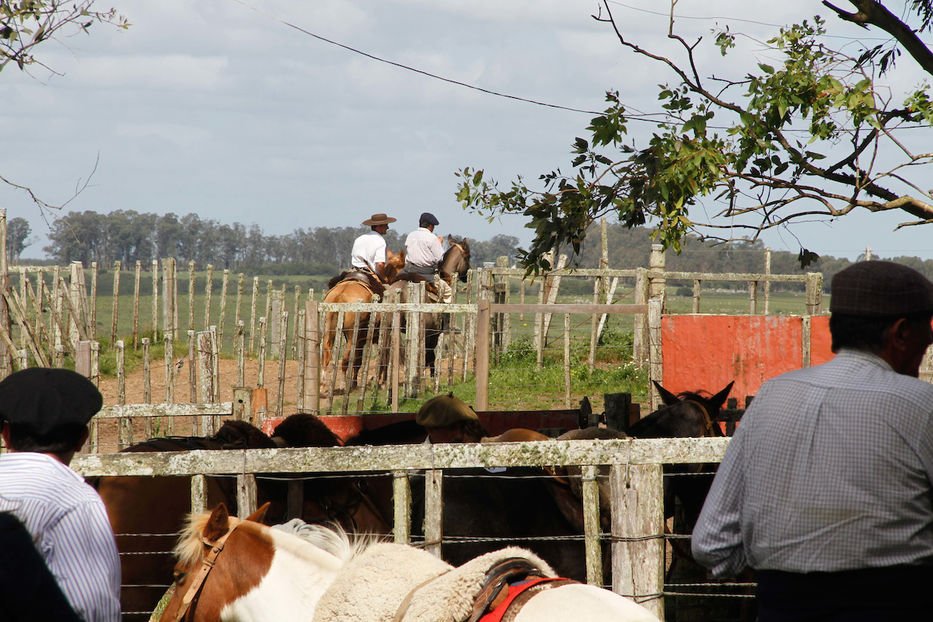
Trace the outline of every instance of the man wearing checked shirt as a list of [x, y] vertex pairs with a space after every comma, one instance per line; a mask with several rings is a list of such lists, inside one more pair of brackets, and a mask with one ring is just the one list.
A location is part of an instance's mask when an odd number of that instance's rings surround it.
[[693, 534], [692, 548], [695, 558], [718, 575], [733, 575], [748, 567], [756, 570], [759, 621], [873, 621], [931, 619], [933, 606], [933, 385], [918, 379], [920, 363], [933, 338], [933, 283], [907, 266], [885, 261], [859, 262], [838, 273], [831, 282], [830, 329], [835, 358], [820, 366], [788, 372], [765, 383], [742, 419], [721, 464]]

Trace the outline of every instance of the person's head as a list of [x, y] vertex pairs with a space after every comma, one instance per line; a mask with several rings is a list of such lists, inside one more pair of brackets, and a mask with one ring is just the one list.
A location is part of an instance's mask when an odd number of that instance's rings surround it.
[[396, 219], [388, 216], [384, 213], [378, 213], [373, 215], [362, 223], [365, 226], [370, 226], [371, 230], [375, 231], [383, 235], [389, 230], [389, 224], [396, 221]]
[[419, 220], [419, 227], [425, 228], [431, 231], [439, 224], [439, 222], [436, 217], [432, 214], [428, 212], [421, 213]]
[[418, 411], [415, 422], [427, 429], [432, 442], [437, 443], [466, 442], [478, 442], [483, 437], [489, 435], [480, 422], [476, 413], [468, 404], [450, 394], [433, 397], [426, 401]]
[[882, 357], [899, 373], [915, 376], [919, 375], [919, 366], [925, 351], [933, 341], [931, 322], [933, 318], [933, 283], [917, 271], [897, 263], [885, 261], [858, 262], [838, 273], [832, 280], [830, 307], [830, 329], [833, 353], [844, 347], [870, 351]]
[[0, 418], [3, 422], [3, 437], [12, 451], [46, 453], [61, 456], [68, 456], [79, 449], [87, 437], [87, 423], [100, 409], [103, 401], [100, 392], [88, 379], [70, 370], [45, 368], [31, 368], [16, 372], [0, 382]]

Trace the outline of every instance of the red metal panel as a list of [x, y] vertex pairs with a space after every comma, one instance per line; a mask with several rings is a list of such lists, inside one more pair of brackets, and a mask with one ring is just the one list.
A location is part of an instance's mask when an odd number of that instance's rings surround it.
[[662, 317], [663, 386], [673, 392], [703, 390], [715, 393], [734, 380], [735, 384], [730, 394], [743, 406], [745, 396], [753, 396], [764, 381], [772, 377], [801, 366], [802, 358], [802, 318], [789, 316], [673, 315]]
[[813, 316], [811, 319], [811, 366], [819, 365], [832, 359], [834, 355], [831, 350], [831, 337], [829, 331], [829, 315], [822, 316]]

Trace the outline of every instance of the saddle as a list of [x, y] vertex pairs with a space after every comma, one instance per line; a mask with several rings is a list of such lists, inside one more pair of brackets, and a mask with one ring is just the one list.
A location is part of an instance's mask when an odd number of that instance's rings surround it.
[[372, 294], [378, 296], [383, 297], [385, 290], [385, 285], [373, 274], [369, 272], [361, 270], [350, 270], [343, 272], [329, 280], [327, 285], [328, 289], [331, 289], [341, 282], [348, 281], [359, 282], [369, 289]]
[[440, 619], [467, 622], [480, 620], [490, 610], [510, 596], [509, 584], [528, 577], [555, 578], [555, 574], [548, 564], [531, 552], [517, 547], [511, 547], [483, 555], [455, 568], [422, 550], [402, 545], [384, 543], [372, 546], [359, 556], [350, 561], [319, 602], [315, 611], [314, 622], [327, 622], [350, 619], [359, 622], [392, 620], [396, 622], [433, 622]]
[[409, 273], [400, 273], [396, 279], [396, 282], [402, 281], [415, 283], [424, 282], [425, 284], [425, 291], [434, 298], [428, 302], [437, 302], [438, 298], [438, 290], [431, 279], [419, 274]]

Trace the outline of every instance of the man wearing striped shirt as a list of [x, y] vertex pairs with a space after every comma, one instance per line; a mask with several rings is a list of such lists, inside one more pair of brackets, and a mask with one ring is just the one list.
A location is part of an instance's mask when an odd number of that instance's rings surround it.
[[857, 262], [832, 278], [829, 324], [835, 358], [819, 366], [789, 372], [765, 383], [744, 415], [722, 461], [693, 534], [692, 548], [695, 558], [718, 575], [733, 575], [748, 567], [756, 570], [759, 622], [812, 621], [849, 622], [928, 619], [933, 611], [933, 430], [933, 385], [918, 379], [921, 360], [933, 340], [933, 283], [916, 271], [890, 261]]
[[0, 511], [15, 515], [31, 534], [36, 546], [75, 612], [86, 622], [120, 622], [120, 567], [118, 554], [104, 505], [94, 489], [67, 466], [88, 437], [88, 421], [102, 407], [102, 397], [90, 381], [71, 370], [32, 368], [14, 373], [0, 383], [0, 416], [3, 442], [8, 451], [0, 457]]

